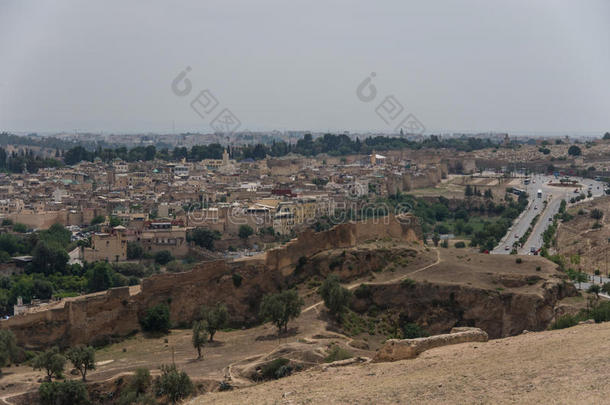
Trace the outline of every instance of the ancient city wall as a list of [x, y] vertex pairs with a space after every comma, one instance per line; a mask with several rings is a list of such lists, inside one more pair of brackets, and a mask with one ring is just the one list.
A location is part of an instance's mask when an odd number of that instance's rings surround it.
[[[389, 237], [417, 241], [421, 232], [413, 217], [406, 216], [401, 222], [393, 217], [386, 221], [341, 224], [325, 232], [306, 232], [285, 246], [268, 252], [266, 262], [251, 260], [229, 263], [223, 260], [201, 263], [188, 272], [159, 274], [144, 279], [139, 292], [131, 294], [129, 287], [111, 289], [104, 293], [65, 302], [63, 307], [20, 315], [0, 322], [0, 328], [8, 328], [14, 332], [20, 345], [30, 348], [41, 348], [53, 345], [67, 346], [103, 342], [105, 338], [126, 335], [139, 329], [139, 321], [147, 309], [156, 304], [165, 303], [169, 305], [172, 322], [176, 325], [192, 322], [202, 305], [213, 305], [218, 302], [226, 303], [234, 324], [254, 324], [257, 320], [258, 307], [260, 300], [265, 293], [278, 291], [285, 283], [285, 277], [292, 272], [301, 256], [310, 256], [323, 250], [350, 247], [367, 240]], [[243, 280], [238, 286], [232, 279], [236, 272]]]
[[416, 217], [409, 215], [398, 217], [391, 215], [386, 217], [370, 219], [364, 221], [340, 224], [327, 231], [316, 233], [310, 230], [304, 232], [296, 239], [290, 242], [286, 246], [268, 251], [265, 264], [271, 269], [281, 271], [283, 275], [288, 275], [293, 271], [300, 257], [308, 257], [321, 251], [351, 247], [370, 240], [388, 238], [399, 239], [409, 241], [417, 241], [422, 239], [421, 230]]

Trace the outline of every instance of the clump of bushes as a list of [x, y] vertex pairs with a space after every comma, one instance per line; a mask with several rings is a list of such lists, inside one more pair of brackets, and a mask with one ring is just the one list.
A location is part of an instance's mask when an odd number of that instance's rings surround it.
[[416, 282], [412, 279], [408, 278], [406, 278], [401, 281], [401, 286], [404, 287], [410, 288], [415, 286]]
[[354, 293], [355, 297], [359, 299], [365, 299], [370, 297], [371, 293], [371, 289], [370, 285], [366, 284], [361, 284], [355, 289]]
[[411, 339], [430, 336], [425, 330], [415, 323], [411, 322], [407, 322], [402, 325], [403, 338], [407, 339]]
[[73, 380], [68, 380], [64, 382], [45, 382], [41, 384], [38, 391], [40, 404], [45, 405], [85, 405], [90, 404], [89, 397], [85, 384], [81, 381]]
[[580, 316], [576, 315], [565, 314], [559, 317], [550, 325], [549, 329], [554, 330], [562, 329], [571, 327], [577, 325], [581, 318]]
[[354, 357], [352, 352], [348, 350], [337, 345], [333, 345], [330, 349], [328, 356], [323, 360], [327, 363], [330, 363], [336, 361], [349, 359]]
[[161, 370], [162, 374], [155, 379], [154, 386], [157, 397], [165, 397], [173, 404], [180, 400], [189, 396], [194, 392], [194, 386], [188, 375], [183, 371], [178, 371], [175, 365], [162, 365]]
[[455, 249], [456, 248], [465, 248], [466, 246], [465, 242], [461, 241], [459, 241], [454, 244]]
[[236, 288], [241, 286], [243, 278], [243, 277], [241, 274], [237, 273], [233, 273], [232, 275], [232, 279], [233, 283]]
[[293, 369], [289, 364], [289, 360], [283, 357], [279, 357], [266, 364], [261, 367], [260, 374], [260, 378], [263, 380], [278, 379], [287, 376], [291, 374]]
[[154, 306], [148, 309], [145, 314], [144, 318], [140, 320], [141, 325], [143, 330], [147, 332], [156, 333], [168, 333], [171, 326], [170, 321], [170, 317], [169, 306], [163, 303]]

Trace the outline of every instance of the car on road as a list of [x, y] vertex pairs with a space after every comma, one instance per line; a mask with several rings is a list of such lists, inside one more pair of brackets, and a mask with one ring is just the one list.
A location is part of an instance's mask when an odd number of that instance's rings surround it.
[[506, 251], [510, 250], [510, 248], [507, 244], [507, 246], [505, 246], [504, 250]]
[[534, 206], [534, 210], [537, 210], [537, 206]]

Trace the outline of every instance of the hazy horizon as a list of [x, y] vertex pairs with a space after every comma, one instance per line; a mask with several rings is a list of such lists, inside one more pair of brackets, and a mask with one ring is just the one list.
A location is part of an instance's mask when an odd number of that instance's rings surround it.
[[[508, 132], [512, 134], [598, 136], [609, 130], [610, 90], [610, 3], [602, 0], [583, 2], [541, 0], [537, 2], [441, 1], [433, 3], [424, 1], [329, 1], [324, 3], [268, 1], [256, 2], [184, 1], [177, 4], [156, 1], [142, 2], [0, 1], [0, 54], [4, 62], [0, 66], [0, 131], [52, 133], [63, 132], [150, 133], [214, 132], [210, 124], [219, 111], [227, 109], [240, 121], [238, 131], [384, 132], [392, 133], [398, 122], [385, 123], [376, 110], [388, 95], [403, 106], [404, 114], [414, 115], [428, 133], [474, 132]], [[189, 104], [206, 88], [218, 105], [213, 113], [198, 115]], [[172, 90], [172, 81], [187, 67], [192, 90], [182, 97]], [[357, 87], [372, 73], [376, 97], [369, 101], [357, 96]]]

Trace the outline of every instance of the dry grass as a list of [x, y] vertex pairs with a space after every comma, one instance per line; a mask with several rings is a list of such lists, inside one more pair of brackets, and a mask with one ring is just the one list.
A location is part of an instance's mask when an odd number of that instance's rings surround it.
[[608, 403], [610, 387], [607, 382], [610, 323], [594, 325], [583, 325], [564, 330], [534, 333], [482, 343], [469, 343], [430, 350], [416, 359], [390, 363], [382, 363], [331, 369], [325, 372], [311, 370], [280, 380], [230, 392], [206, 394], [192, 401], [191, 404], [235, 404], [239, 403], [258, 404], [368, 404], [429, 403], [496, 404], [500, 403], [553, 404], [595, 404]]

